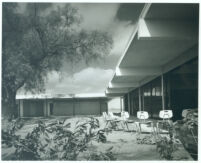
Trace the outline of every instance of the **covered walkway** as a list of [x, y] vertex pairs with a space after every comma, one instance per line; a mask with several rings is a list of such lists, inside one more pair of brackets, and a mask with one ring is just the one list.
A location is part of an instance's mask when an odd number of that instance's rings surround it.
[[192, 108], [198, 108], [198, 30], [199, 8], [199, 4], [154, 4], [146, 4], [142, 10], [139, 19], [137, 28], [135, 28], [126, 48], [124, 53], [119, 61], [114, 74], [105, 92], [107, 96], [114, 97], [122, 97], [122, 110], [126, 110], [132, 115], [136, 116], [137, 110], [143, 110], [148, 111], [151, 117], [157, 118], [160, 110], [165, 109], [169, 109], [173, 110], [173, 120], [181, 119], [182, 110]]

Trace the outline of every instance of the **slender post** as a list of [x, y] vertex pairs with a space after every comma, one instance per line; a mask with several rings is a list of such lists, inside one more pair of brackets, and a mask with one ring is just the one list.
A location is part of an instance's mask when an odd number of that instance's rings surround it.
[[122, 106], [122, 97], [120, 97], [120, 107], [121, 113], [123, 111]]
[[100, 111], [100, 115], [102, 115], [102, 103], [100, 98], [99, 100]]
[[162, 73], [161, 78], [161, 87], [162, 93], [161, 91], [162, 95], [162, 109], [165, 110], [165, 104], [164, 91], [164, 78]]
[[143, 90], [142, 93], [142, 109], [144, 112], [144, 88], [141, 90]]
[[130, 115], [130, 93], [128, 93], [128, 111]]
[[125, 100], [123, 95], [122, 100], [122, 111], [125, 111]]
[[75, 116], [75, 98], [73, 96], [73, 116]]
[[141, 112], [141, 95], [140, 86], [139, 89], [139, 109]]

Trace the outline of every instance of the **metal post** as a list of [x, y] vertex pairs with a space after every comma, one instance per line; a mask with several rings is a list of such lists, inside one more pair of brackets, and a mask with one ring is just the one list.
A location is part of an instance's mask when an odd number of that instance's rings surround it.
[[122, 97], [120, 97], [120, 107], [121, 113], [123, 111], [122, 104]]
[[73, 96], [73, 116], [75, 116], [75, 98]]
[[123, 95], [122, 100], [122, 111], [125, 111], [125, 100]]
[[162, 95], [162, 108], [164, 111], [165, 107], [165, 103], [164, 92], [164, 78], [162, 73], [161, 78], [161, 87], [162, 93], [161, 91]]
[[100, 115], [102, 115], [102, 107], [103, 103], [99, 97], [99, 101], [100, 111]]
[[140, 86], [139, 89], [139, 109], [141, 112], [141, 95]]
[[130, 115], [130, 94], [128, 92], [128, 111]]
[[141, 90], [143, 90], [142, 93], [142, 109], [144, 112], [144, 88]]

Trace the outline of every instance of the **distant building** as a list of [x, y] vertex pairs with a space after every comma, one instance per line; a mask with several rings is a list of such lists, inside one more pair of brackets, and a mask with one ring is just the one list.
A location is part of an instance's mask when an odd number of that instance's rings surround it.
[[45, 117], [52, 116], [66, 116], [87, 115], [101, 115], [103, 111], [104, 112], [106, 111], [107, 113], [108, 108], [107, 104], [108, 98], [103, 94], [86, 94], [64, 95], [61, 94], [57, 95], [44, 95], [40, 94], [42, 95], [17, 95], [18, 111], [18, 115], [21, 117], [40, 117], [47, 116]]
[[115, 98], [112, 98], [112, 99], [108, 101], [108, 112], [119, 113], [123, 110], [123, 108], [122, 99], [119, 97]]

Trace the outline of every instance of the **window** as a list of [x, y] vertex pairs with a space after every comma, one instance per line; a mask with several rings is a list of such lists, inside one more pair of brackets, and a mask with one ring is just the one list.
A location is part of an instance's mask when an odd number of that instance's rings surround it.
[[152, 96], [156, 96], [156, 92], [155, 88], [152, 88]]
[[161, 96], [161, 88], [160, 87], [156, 87], [156, 93], [155, 91], [156, 96]]

